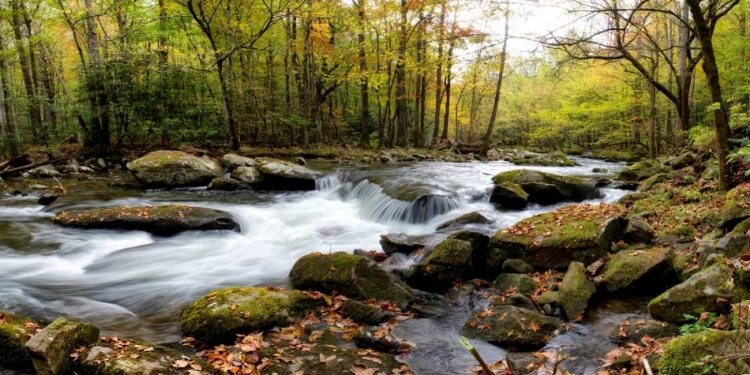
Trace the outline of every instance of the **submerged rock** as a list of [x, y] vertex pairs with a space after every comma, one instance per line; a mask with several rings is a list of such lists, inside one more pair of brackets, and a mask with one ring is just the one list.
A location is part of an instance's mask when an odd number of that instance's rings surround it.
[[498, 305], [473, 315], [464, 326], [461, 333], [466, 336], [484, 341], [513, 350], [533, 350], [543, 347], [562, 325], [562, 320], [552, 317], [548, 317], [527, 309], [506, 305]]
[[454, 239], [449, 239], [444, 241], [434, 248], [430, 254], [419, 264], [412, 265], [406, 278], [408, 283], [419, 289], [430, 291], [440, 291], [449, 289], [454, 282], [461, 281], [467, 277], [472, 268], [472, 247], [470, 242]]
[[499, 183], [494, 186], [490, 198], [490, 203], [494, 203], [500, 206], [501, 208], [517, 210], [525, 208], [528, 203], [529, 194], [519, 185], [514, 183], [504, 182], [506, 183]]
[[29, 319], [22, 316], [0, 311], [0, 368], [19, 371], [26, 371], [30, 372], [34, 369], [31, 358], [26, 350], [25, 345], [29, 338], [36, 333], [37, 325]]
[[168, 236], [191, 230], [239, 230], [240, 226], [231, 215], [225, 212], [206, 208], [177, 205], [168, 205], [166, 206], [116, 207], [95, 209], [63, 211], [51, 219], [53, 223], [67, 227], [87, 229], [107, 229], [140, 230], [162, 236]]
[[656, 248], [647, 250], [626, 249], [619, 252], [606, 262], [601, 274], [594, 280], [609, 293], [615, 294], [640, 295], [654, 295], [662, 292], [675, 284], [678, 280], [673, 263], [675, 255], [671, 249], [665, 248]]
[[320, 173], [296, 164], [284, 161], [268, 158], [256, 158], [257, 168], [262, 176], [262, 180], [258, 185], [258, 189], [269, 190], [280, 190], [297, 191], [316, 190], [316, 179], [322, 176]]
[[321, 304], [323, 300], [317, 300], [305, 294], [295, 291], [271, 290], [267, 288], [251, 287], [231, 287], [210, 292], [187, 306], [180, 315], [180, 324], [185, 335], [213, 344], [228, 342], [233, 342], [239, 332], [244, 334], [258, 330], [262, 330], [289, 323], [296, 317], [303, 316], [307, 311], [315, 308]]
[[582, 316], [588, 306], [588, 302], [591, 297], [596, 291], [594, 283], [586, 277], [584, 264], [578, 262], [572, 262], [569, 267], [564, 277], [559, 289], [557, 302], [563, 309], [569, 320], [577, 320], [578, 317]]
[[724, 374], [741, 374], [750, 373], [750, 358], [743, 354], [750, 352], [750, 330], [740, 331], [730, 331], [708, 330], [703, 332], [685, 335], [674, 339], [667, 344], [659, 361], [660, 373], [675, 375], [693, 375], [700, 372], [700, 368], [693, 365], [709, 358], [721, 358], [721, 360], [711, 362], [716, 370], [711, 373]]
[[552, 204], [567, 201], [574, 201], [579, 202], [584, 200], [598, 197], [600, 194], [595, 182], [577, 177], [561, 176], [538, 171], [521, 169], [523, 170], [518, 170], [500, 173], [494, 176], [492, 180], [498, 185], [510, 183], [519, 185], [528, 195], [528, 201], [533, 203], [546, 204]]
[[199, 157], [180, 151], [155, 151], [128, 163], [128, 168], [138, 180], [150, 187], [186, 187], [207, 186], [213, 179], [222, 175], [225, 171], [218, 162], [208, 157]]
[[381, 301], [389, 301], [400, 308], [405, 309], [409, 307], [416, 297], [406, 285], [393, 275], [380, 268], [375, 262], [365, 258], [343, 252], [337, 252], [332, 254], [326, 255], [315, 253], [304, 256], [295, 263], [289, 275], [293, 286], [298, 289], [318, 291], [328, 293], [335, 291], [353, 299], [362, 300], [374, 299]]
[[488, 224], [493, 222], [481, 214], [475, 211], [460, 216], [454, 219], [448, 221], [444, 223], [437, 227], [437, 230], [445, 229], [454, 225], [471, 224]]
[[74, 350], [97, 341], [99, 336], [99, 329], [86, 323], [72, 322], [65, 318], [59, 318], [28, 340], [25, 345], [38, 375], [54, 375], [72, 373], [72, 359], [70, 355]]

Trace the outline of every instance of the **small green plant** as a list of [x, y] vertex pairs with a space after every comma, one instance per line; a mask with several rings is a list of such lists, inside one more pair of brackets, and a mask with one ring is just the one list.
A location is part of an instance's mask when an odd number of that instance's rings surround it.
[[698, 361], [692, 362], [688, 365], [688, 368], [694, 368], [700, 371], [700, 374], [716, 374], [718, 369], [716, 365], [712, 361], [714, 355], [708, 354], [702, 358]]
[[715, 313], [704, 313], [699, 317], [688, 314], [682, 314], [689, 322], [684, 324], [680, 327], [680, 332], [683, 334], [689, 334], [701, 332], [708, 330], [718, 319], [718, 315]]

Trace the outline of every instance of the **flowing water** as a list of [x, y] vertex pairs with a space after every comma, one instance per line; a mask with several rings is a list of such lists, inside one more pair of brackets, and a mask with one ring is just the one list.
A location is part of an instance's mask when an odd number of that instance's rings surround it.
[[[490, 234], [523, 218], [556, 208], [534, 206], [522, 211], [499, 211], [487, 201], [495, 173], [520, 168], [504, 162], [424, 163], [360, 166], [341, 166], [325, 162], [312, 162], [310, 167], [328, 174], [318, 182], [318, 190], [302, 193], [211, 192], [204, 189], [165, 191], [130, 192], [109, 189], [100, 184], [68, 186], [72, 194], [46, 208], [36, 205], [37, 196], [17, 197], [0, 197], [0, 309], [50, 321], [61, 315], [92, 322], [105, 333], [158, 342], [172, 342], [180, 339], [178, 316], [181, 307], [210, 290], [229, 285], [285, 285], [289, 270], [298, 258], [311, 252], [343, 251], [379, 249], [380, 234], [401, 232], [413, 235], [431, 235], [435, 243], [451, 232], [435, 232], [440, 224], [467, 212], [478, 211], [494, 221], [491, 225], [468, 225], [461, 227]], [[242, 232], [190, 232], [165, 239], [138, 231], [80, 230], [56, 227], [48, 219], [63, 209], [129, 205], [145, 205], [179, 203], [220, 209], [231, 213], [241, 224]], [[458, 333], [469, 311], [458, 305], [445, 317], [412, 320], [399, 331], [400, 336], [419, 345], [408, 362], [421, 374], [457, 373], [473, 364], [473, 360], [458, 344]], [[611, 173], [621, 168], [622, 164], [580, 159], [580, 166], [564, 168], [541, 167], [531, 168], [566, 175], [592, 175], [592, 167], [607, 168]], [[602, 189], [603, 197], [590, 202], [615, 201], [626, 193], [620, 190]], [[504, 352], [490, 345], [478, 345], [489, 359], [501, 360]], [[433, 372], [436, 361], [444, 364], [443, 371]], [[411, 261], [407, 259], [395, 267], [407, 267]]]

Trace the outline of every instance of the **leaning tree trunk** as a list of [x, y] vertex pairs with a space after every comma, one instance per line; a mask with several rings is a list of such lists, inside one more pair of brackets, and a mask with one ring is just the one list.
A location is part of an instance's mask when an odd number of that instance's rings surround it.
[[506, 2], [505, 17], [505, 33], [503, 40], [500, 65], [494, 98], [491, 118], [480, 149], [480, 155], [486, 158], [491, 138], [496, 120], [499, 104], [506, 61], [507, 44], [509, 37], [509, 4]]

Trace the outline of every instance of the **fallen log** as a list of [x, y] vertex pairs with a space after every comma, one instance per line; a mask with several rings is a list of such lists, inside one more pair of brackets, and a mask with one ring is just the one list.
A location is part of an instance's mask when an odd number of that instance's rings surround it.
[[57, 159], [44, 161], [30, 164], [15, 168], [5, 170], [0, 172], [0, 177], [25, 172], [32, 169], [50, 164], [54, 164], [66, 161], [71, 158], [60, 158], [62, 159]]

